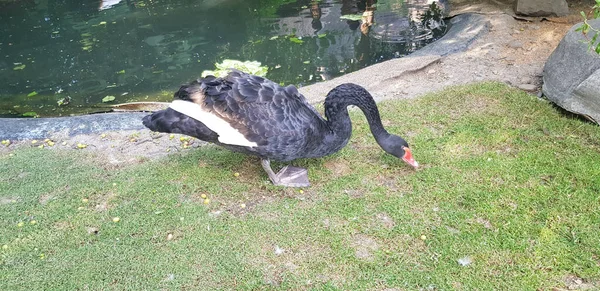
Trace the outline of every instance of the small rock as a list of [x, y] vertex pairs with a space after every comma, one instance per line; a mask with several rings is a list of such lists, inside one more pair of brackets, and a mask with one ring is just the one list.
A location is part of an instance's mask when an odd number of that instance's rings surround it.
[[467, 266], [471, 264], [472, 263], [472, 259], [471, 258], [467, 256], [468, 257], [464, 257], [457, 260], [458, 264], [464, 267], [465, 266]]
[[523, 84], [530, 84], [532, 83], [532, 79], [529, 77], [525, 77], [521, 78], [520, 82]]
[[566, 0], [516, 0], [514, 6], [514, 11], [519, 15], [532, 16], [536, 17], [547, 16], [563, 16], [569, 14], [569, 8]]
[[519, 41], [515, 41], [517, 40], [511, 42], [507, 45], [511, 48], [516, 48], [514, 49], [523, 48], [523, 43]]
[[275, 252], [274, 250], [275, 255], [279, 255], [283, 254], [285, 250], [277, 246], [275, 246]]
[[436, 71], [434, 69], [430, 69], [427, 73], [428, 74], [434, 74]]
[[217, 211], [213, 211], [209, 213], [209, 216], [214, 217], [219, 217], [222, 213], [222, 211], [220, 210], [215, 210]]
[[526, 91], [535, 91], [537, 88], [538, 87], [532, 84], [521, 84], [517, 86], [520, 89]]
[[88, 227], [87, 229], [87, 233], [91, 235], [92, 234], [98, 234], [99, 230], [98, 228], [94, 227]]

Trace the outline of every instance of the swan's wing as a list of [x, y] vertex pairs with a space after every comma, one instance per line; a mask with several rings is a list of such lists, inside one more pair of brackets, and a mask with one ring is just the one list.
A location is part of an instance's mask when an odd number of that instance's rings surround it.
[[[224, 121], [244, 136], [246, 140], [259, 146], [266, 146], [277, 151], [276, 147], [281, 151], [294, 147], [301, 147], [307, 139], [322, 131], [324, 126], [323, 119], [317, 112], [293, 86], [283, 87], [269, 80], [237, 71], [233, 71], [224, 79], [209, 77], [182, 87], [175, 95], [178, 99], [191, 101], [199, 105], [201, 111], [205, 114], [211, 115]], [[220, 134], [218, 130], [212, 129], [220, 136], [219, 140], [223, 143], [228, 143], [226, 134]]]

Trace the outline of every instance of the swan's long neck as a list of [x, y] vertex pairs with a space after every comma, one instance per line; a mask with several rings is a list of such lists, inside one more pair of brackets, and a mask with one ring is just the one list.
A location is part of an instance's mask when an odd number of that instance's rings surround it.
[[333, 137], [327, 142], [340, 147], [336, 149], [338, 150], [345, 146], [350, 138], [352, 130], [351, 121], [349, 117], [347, 107], [350, 105], [354, 105], [361, 109], [365, 115], [370, 127], [371, 132], [380, 145], [382, 140], [390, 135], [382, 125], [379, 112], [375, 102], [370, 94], [367, 90], [360, 86], [355, 84], [347, 83], [338, 86], [329, 92], [325, 101], [325, 114], [329, 127], [331, 128]]

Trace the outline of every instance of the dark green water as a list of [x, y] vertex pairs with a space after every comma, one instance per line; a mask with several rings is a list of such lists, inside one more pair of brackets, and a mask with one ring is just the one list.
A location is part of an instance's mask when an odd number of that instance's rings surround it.
[[[379, 0], [353, 1], [199, 0], [118, 1], [58, 0], [0, 0], [0, 117], [15, 117], [29, 115], [56, 116], [95, 111], [94, 107], [103, 105], [102, 99], [108, 95], [116, 98], [111, 104], [135, 101], [169, 101], [179, 85], [199, 77], [202, 71], [215, 69], [215, 63], [227, 59], [259, 61], [268, 68], [267, 78], [282, 83], [301, 86], [332, 78], [388, 59], [402, 57], [441, 37], [446, 28], [438, 10], [432, 11], [426, 1]], [[365, 15], [362, 21], [339, 19], [343, 15]], [[59, 100], [68, 100], [68, 104], [58, 105]]]

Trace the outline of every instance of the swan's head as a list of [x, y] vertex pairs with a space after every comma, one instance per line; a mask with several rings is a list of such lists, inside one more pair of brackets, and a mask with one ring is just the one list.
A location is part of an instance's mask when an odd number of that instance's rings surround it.
[[416, 169], [419, 165], [417, 161], [413, 158], [412, 153], [407, 142], [402, 138], [391, 133], [388, 137], [383, 139], [380, 143], [381, 147], [388, 153], [396, 157], [401, 159], [405, 162], [411, 166]]

